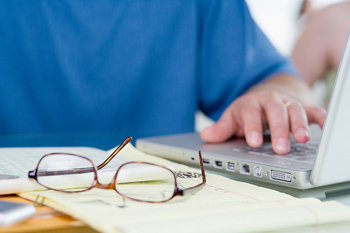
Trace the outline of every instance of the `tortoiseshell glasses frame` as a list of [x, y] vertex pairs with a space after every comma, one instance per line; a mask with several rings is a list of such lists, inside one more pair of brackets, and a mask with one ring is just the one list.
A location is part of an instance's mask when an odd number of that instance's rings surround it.
[[[44, 155], [39, 161], [35, 169], [31, 171], [29, 171], [28, 176], [29, 178], [34, 179], [42, 186], [50, 190], [68, 193], [75, 193], [84, 192], [90, 190], [94, 188], [105, 189], [113, 189], [119, 194], [124, 197], [135, 201], [153, 203], [162, 203], [170, 200], [176, 196], [185, 196], [189, 194], [192, 194], [203, 188], [206, 183], [206, 177], [203, 163], [201, 153], [199, 150], [199, 160], [200, 164], [202, 181], [197, 185], [191, 187], [180, 189], [178, 185], [175, 173], [170, 169], [164, 166], [152, 163], [136, 161], [128, 162], [121, 165], [117, 170], [112, 180], [109, 184], [101, 184], [98, 179], [97, 171], [103, 168], [131, 141], [132, 137], [127, 137], [112, 153], [106, 160], [96, 167], [91, 159], [85, 157], [80, 155], [67, 153], [52, 153]], [[174, 186], [171, 194], [162, 200], [152, 201], [153, 200], [140, 199], [133, 197], [119, 191], [117, 181], [118, 175], [123, 167], [132, 165], [142, 165], [161, 168], [166, 170], [170, 174], [170, 179], [173, 179], [172, 183]], [[83, 174], [89, 172], [93, 172], [93, 181], [89, 187], [84, 188], [80, 190], [72, 190], [58, 189], [50, 187], [43, 183], [38, 180], [38, 177], [44, 177], [60, 175], [76, 175]], [[39, 169], [40, 165], [42, 161], [50, 156], [55, 156], [60, 155], [74, 156], [73, 157], [88, 161], [92, 166], [86, 167], [70, 169], [56, 170], [47, 170], [43, 171]]]

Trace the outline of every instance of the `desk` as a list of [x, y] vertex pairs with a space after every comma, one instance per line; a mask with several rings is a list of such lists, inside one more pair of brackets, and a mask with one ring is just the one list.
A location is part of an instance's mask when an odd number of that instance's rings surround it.
[[[36, 208], [36, 214], [28, 219], [24, 221], [9, 227], [0, 227], [0, 232], [12, 233], [19, 232], [41, 232], [56, 233], [60, 232], [67, 233], [80, 232], [95, 233], [96, 231], [89, 227], [84, 223], [69, 216], [64, 214], [45, 206], [40, 206]], [[0, 200], [5, 201], [11, 201], [21, 203], [32, 203], [32, 202], [19, 197], [15, 195], [7, 195], [3, 196], [0, 196]]]
[[[9, 233], [26, 232], [28, 233], [33, 232], [40, 232], [57, 233], [55, 232], [70, 233], [77, 232], [96, 233], [96, 231], [89, 227], [84, 223], [69, 216], [65, 214], [59, 212], [48, 207], [42, 206], [37, 207], [35, 215], [28, 219], [24, 221], [9, 227], [0, 227], [0, 233], [4, 232]], [[21, 203], [32, 203], [32, 202], [19, 197], [15, 195], [3, 195], [5, 196], [0, 196], [0, 200], [7, 201], [11, 201]]]
[[[94, 233], [98, 232], [88, 226], [84, 223], [58, 211], [57, 211], [45, 206], [38, 206], [36, 212], [36, 214], [30, 218], [24, 221], [10, 227], [0, 227], [0, 233], [17, 233], [21, 232], [32, 233], [38, 232], [43, 233], [43, 232], [50, 233], [71, 233], [75, 232]], [[6, 195], [4, 196], [0, 196], [0, 200], [17, 202], [22, 203], [31, 203], [30, 201], [26, 200], [15, 195]], [[332, 197], [332, 200], [336, 200], [341, 202], [341, 203], [350, 205], [350, 195], [344, 195], [337, 197]]]
[[[88, 226], [84, 223], [69, 216], [52, 209], [44, 206], [38, 207], [35, 215], [28, 219], [22, 222], [17, 224], [10, 227], [0, 227], [0, 233], [6, 232], [7, 233], [17, 233], [21, 232], [32, 233], [44, 232], [49, 233], [72, 233], [78, 232], [95, 233], [98, 232]], [[31, 202], [19, 197], [12, 195], [7, 195], [3, 196], [0, 196], [0, 200], [8, 201], [12, 201], [22, 203], [31, 203]], [[347, 195], [337, 197], [343, 200], [350, 200], [349, 195]], [[345, 229], [349, 230], [348, 225], [343, 229], [342, 226], [336, 226], [339, 228], [336, 230], [344, 230]], [[323, 232], [335, 232], [330, 229], [327, 231]], [[333, 201], [338, 199], [333, 197]]]
[[[96, 232], [89, 228], [85, 224], [70, 217], [50, 209], [46, 207], [39, 207], [35, 216], [28, 220], [12, 227], [8, 228], [4, 228], [0, 229], [0, 232], [75, 232], [79, 231], [84, 232]], [[26, 201], [15, 196], [9, 196], [4, 196], [0, 197], [0, 199], [9, 200], [13, 200], [22, 202]], [[87, 222], [91, 221], [94, 218], [90, 218]], [[231, 213], [231, 208], [229, 212], [226, 213]], [[344, 197], [350, 199], [350, 197]], [[274, 219], [273, 217], [269, 219]], [[289, 216], [288, 219], [289, 222]]]

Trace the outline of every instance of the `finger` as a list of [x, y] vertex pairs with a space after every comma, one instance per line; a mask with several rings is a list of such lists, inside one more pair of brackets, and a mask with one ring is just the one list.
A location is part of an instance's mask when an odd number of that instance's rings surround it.
[[290, 125], [293, 136], [296, 141], [300, 143], [304, 143], [308, 141], [310, 138], [310, 130], [308, 124], [308, 120], [304, 107], [297, 103], [292, 103], [287, 107]]
[[305, 107], [305, 110], [309, 123], [314, 123], [318, 124], [322, 129], [323, 127], [326, 116], [326, 110], [318, 107]]
[[235, 125], [232, 114], [230, 109], [227, 109], [216, 123], [213, 125], [204, 129], [200, 134], [200, 136], [203, 141], [211, 143], [222, 142], [234, 135], [235, 131]]
[[270, 100], [264, 104], [264, 108], [268, 123], [270, 128], [272, 145], [274, 151], [278, 154], [284, 154], [290, 151], [289, 127], [289, 122], [288, 115], [286, 107], [282, 103], [275, 100]]
[[249, 104], [245, 105], [240, 112], [240, 118], [242, 119], [245, 137], [248, 145], [251, 147], [257, 147], [261, 146], [263, 142], [262, 123], [262, 110], [259, 103], [255, 101]]

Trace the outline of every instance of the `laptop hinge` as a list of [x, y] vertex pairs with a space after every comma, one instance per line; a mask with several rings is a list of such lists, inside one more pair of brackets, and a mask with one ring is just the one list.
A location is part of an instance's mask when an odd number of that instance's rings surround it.
[[337, 190], [327, 191], [325, 193], [326, 198], [328, 198], [342, 195], [349, 194], [350, 194], [350, 187], [346, 188], [340, 189]]

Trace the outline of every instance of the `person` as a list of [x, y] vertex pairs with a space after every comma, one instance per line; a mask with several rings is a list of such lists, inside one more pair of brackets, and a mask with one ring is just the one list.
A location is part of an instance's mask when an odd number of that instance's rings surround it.
[[292, 51], [292, 56], [294, 63], [309, 86], [313, 86], [317, 81], [324, 80], [326, 83], [328, 88], [324, 100], [320, 102], [327, 106], [329, 101], [337, 70], [340, 63], [343, 52], [350, 27], [350, 2], [348, 1], [336, 3], [317, 10], [313, 10], [312, 4], [305, 1], [309, 6], [304, 15], [304, 24], [303, 29]]
[[278, 154], [287, 153], [290, 148], [289, 129], [297, 141], [303, 143], [309, 140], [310, 134], [308, 123], [313, 122], [323, 125], [325, 111], [312, 105], [312, 97], [306, 84], [298, 75], [290, 61], [277, 52], [253, 20], [244, 1], [208, 0], [160, 1], [43, 1], [0, 1], [0, 83], [0, 134], [40, 134], [80, 132], [84, 133], [117, 131], [122, 132], [144, 131], [149, 135], [158, 135], [194, 131], [194, 113], [198, 109], [218, 122], [200, 132], [202, 139], [210, 143], [221, 142], [233, 136], [245, 136], [248, 144], [253, 147], [259, 147], [263, 141], [262, 131], [267, 124], [270, 129], [273, 149]]

